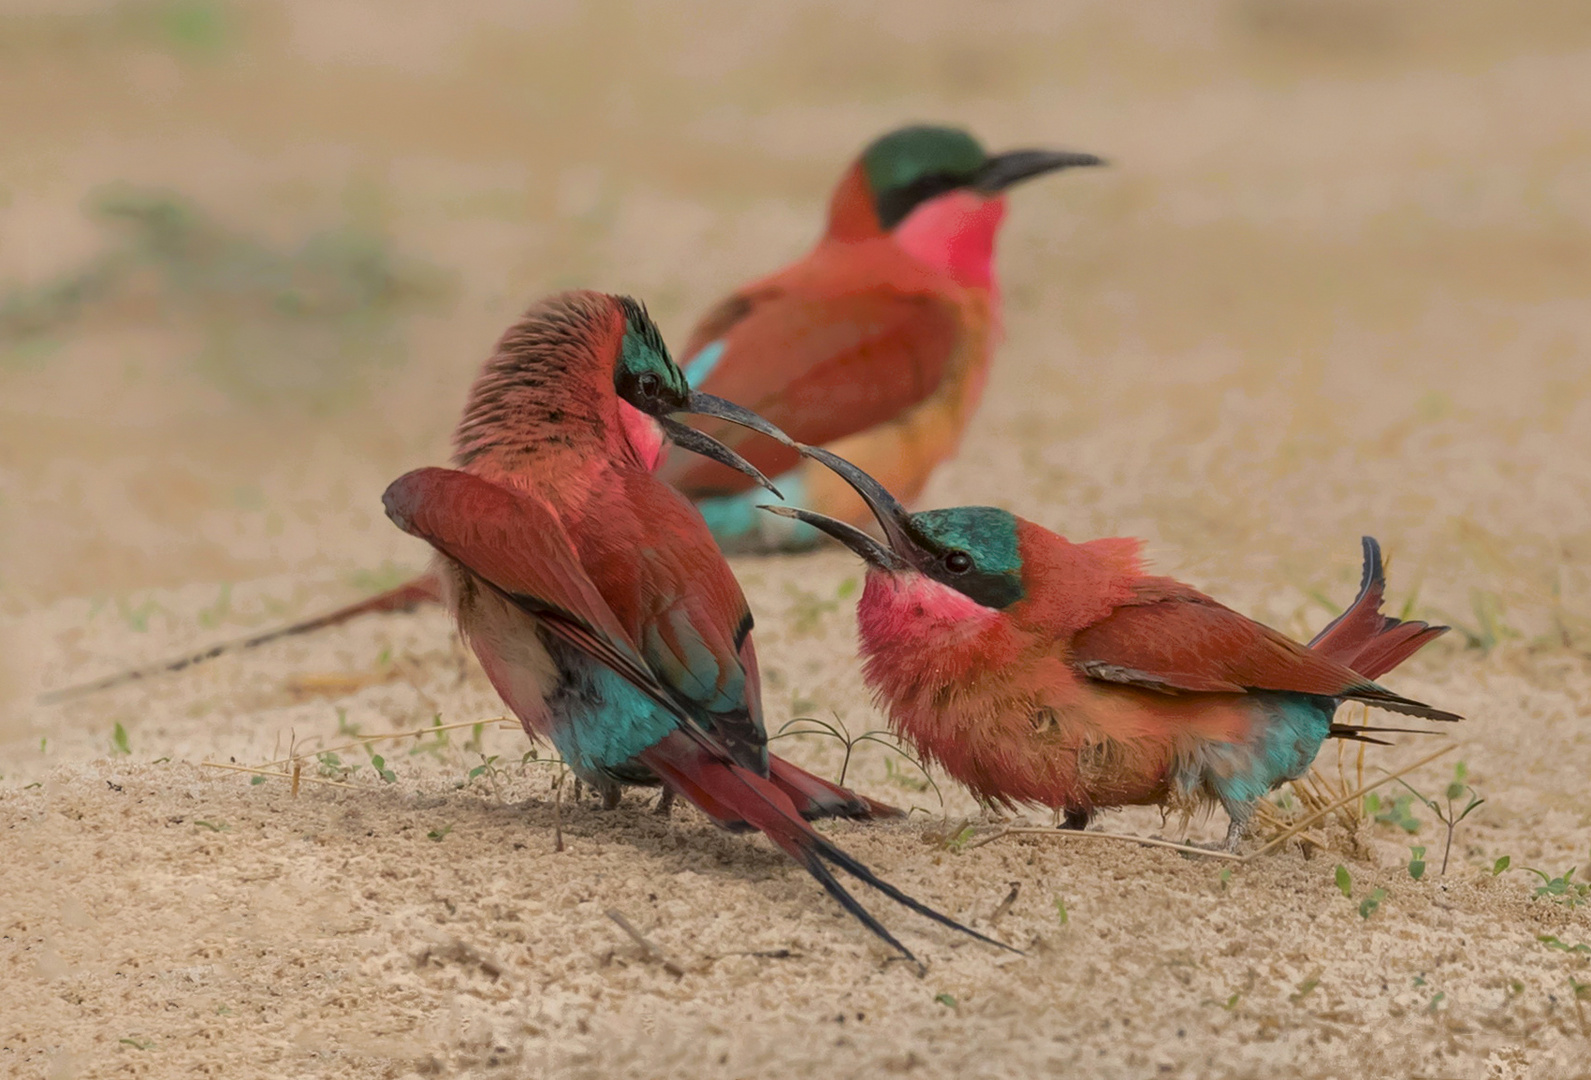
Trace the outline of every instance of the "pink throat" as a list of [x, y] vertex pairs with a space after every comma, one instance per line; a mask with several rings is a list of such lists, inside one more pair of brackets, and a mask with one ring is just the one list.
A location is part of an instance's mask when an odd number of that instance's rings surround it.
[[892, 236], [897, 244], [920, 262], [947, 273], [963, 286], [993, 289], [993, 261], [995, 240], [1005, 212], [1004, 196], [987, 197], [965, 189], [959, 189], [933, 199], [917, 207], [893, 231]]
[[891, 573], [874, 570], [869, 572], [863, 596], [858, 608], [859, 628], [864, 645], [874, 653], [890, 648], [956, 647], [970, 642], [1000, 617], [999, 613], [983, 606], [961, 593], [917, 572]]
[[650, 471], [656, 471], [662, 461], [665, 445], [663, 432], [659, 424], [651, 417], [620, 399], [618, 403], [624, 435], [643, 467]]

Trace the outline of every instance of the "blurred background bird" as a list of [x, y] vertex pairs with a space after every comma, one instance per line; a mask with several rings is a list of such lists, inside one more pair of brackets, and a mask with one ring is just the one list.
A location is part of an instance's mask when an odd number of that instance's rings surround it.
[[1381, 615], [1385, 583], [1379, 545], [1366, 536], [1361, 590], [1352, 605], [1305, 646], [1175, 580], [1143, 573], [1139, 539], [1109, 538], [1077, 544], [1001, 509], [973, 506], [910, 513], [875, 478], [820, 448], [804, 451], [843, 477], [871, 507], [888, 542], [883, 545], [846, 523], [805, 510], [779, 506], [770, 509], [834, 536], [868, 562], [867, 582], [857, 611], [866, 678], [897, 732], [989, 804], [1041, 804], [1062, 814], [1068, 827], [1083, 829], [1099, 808], [1150, 804], [1184, 809], [1219, 803], [1230, 817], [1224, 848], [1235, 851], [1245, 832], [1255, 803], [1277, 785], [1305, 774], [1326, 737], [1377, 742], [1368, 732], [1407, 730], [1344, 726], [1332, 719], [1346, 700], [1430, 720], [1457, 721], [1459, 716], [1394, 693], [1374, 682], [1449, 628]]
[[[802, 442], [824, 446], [872, 471], [910, 502], [937, 466], [953, 454], [981, 398], [1001, 323], [1000, 294], [994, 271], [995, 246], [1011, 186], [1060, 169], [1104, 164], [1092, 154], [1046, 150], [1019, 150], [991, 155], [964, 129], [915, 124], [876, 138], [844, 173], [831, 198], [825, 231], [814, 250], [793, 265], [738, 290], [709, 311], [690, 336], [683, 365], [691, 384], [748, 404]], [[756, 513], [759, 494], [733, 472], [708, 462], [680, 458], [666, 462], [661, 475], [695, 500], [725, 551], [800, 549], [816, 543], [822, 534], [795, 521]], [[867, 509], [844, 484], [786, 447], [752, 445], [749, 458], [777, 481], [789, 500], [855, 524], [867, 520]], [[713, 433], [736, 444], [739, 436], [716, 426]]]
[[810, 817], [899, 815], [768, 754], [751, 612], [727, 563], [689, 503], [651, 473], [666, 438], [758, 475], [732, 452], [669, 417], [677, 411], [719, 416], [771, 436], [779, 433], [750, 413], [687, 386], [651, 320], [634, 300], [579, 291], [541, 301], [505, 334], [474, 385], [455, 438], [455, 469], [423, 468], [390, 484], [383, 501], [393, 522], [436, 548], [444, 599], [494, 687], [533, 738], [548, 740], [574, 773], [616, 806], [624, 784], [663, 785], [666, 797], [681, 795], [723, 828], [757, 828], [811, 873], [844, 907], [901, 954], [912, 955], [838, 883], [830, 867], [837, 867], [948, 927], [963, 927], [892, 888], [805, 824]]
[[[844, 174], [831, 199], [825, 233], [813, 252], [792, 266], [739, 290], [710, 310], [691, 335], [685, 372], [691, 385], [734, 400], [747, 399], [801, 441], [828, 445], [877, 473], [908, 499], [915, 496], [937, 465], [953, 454], [980, 398], [999, 329], [999, 295], [993, 269], [994, 247], [1010, 186], [1060, 169], [1103, 164], [1092, 154], [1024, 149], [990, 156], [970, 134], [956, 128], [910, 125], [877, 138]], [[799, 549], [816, 544], [821, 532], [756, 512], [756, 481], [731, 465], [679, 455], [659, 459], [663, 477], [695, 501], [724, 551]], [[342, 623], [359, 615], [407, 610], [439, 599], [436, 579], [426, 574], [371, 597], [314, 618], [53, 692], [44, 701], [64, 700]], [[848, 521], [866, 520], [867, 510], [846, 485], [820, 469], [808, 468], [790, 446], [744, 441], [730, 422], [705, 429], [728, 445], [740, 447], [763, 472], [778, 472], [787, 499]]]

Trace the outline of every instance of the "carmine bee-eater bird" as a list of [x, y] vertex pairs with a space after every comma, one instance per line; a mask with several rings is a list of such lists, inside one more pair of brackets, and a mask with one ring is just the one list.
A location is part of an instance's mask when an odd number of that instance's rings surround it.
[[382, 501], [396, 525], [433, 546], [444, 599], [493, 685], [532, 737], [550, 741], [575, 774], [614, 803], [623, 784], [660, 784], [728, 829], [756, 828], [796, 860], [849, 912], [904, 956], [912, 956], [834, 877], [836, 867], [939, 923], [986, 939], [892, 887], [811, 828], [805, 817], [893, 813], [767, 753], [751, 614], [737, 582], [695, 508], [651, 471], [667, 440], [757, 475], [735, 452], [669, 418], [676, 411], [717, 416], [782, 439], [780, 432], [744, 409], [690, 388], [643, 309], [630, 299], [577, 291], [543, 301], [507, 332], [473, 387], [455, 437], [455, 469], [423, 468], [394, 481]]
[[[940, 126], [908, 126], [875, 139], [843, 175], [830, 200], [827, 228], [815, 248], [798, 262], [731, 294], [706, 314], [689, 338], [683, 366], [690, 384], [743, 403], [803, 443], [824, 446], [871, 471], [910, 502], [936, 467], [954, 453], [979, 402], [1000, 325], [1000, 299], [993, 266], [995, 243], [1012, 185], [1060, 169], [1104, 164], [1094, 155], [1066, 151], [1020, 150], [991, 155], [966, 131]], [[795, 549], [817, 543], [819, 532], [797, 521], [757, 513], [762, 497], [743, 476], [709, 462], [678, 457], [665, 462], [661, 475], [696, 501], [725, 551]], [[845, 484], [785, 446], [760, 441], [744, 449], [750, 461], [775, 479], [788, 501], [855, 524], [868, 520], [867, 510]], [[738, 448], [742, 440], [721, 424], [705, 429]]]
[[783, 506], [769, 508], [828, 533], [865, 559], [869, 570], [857, 613], [865, 676], [897, 732], [988, 804], [1039, 804], [1064, 814], [1068, 828], [1085, 828], [1096, 809], [1130, 805], [1159, 805], [1187, 809], [1218, 802], [1231, 819], [1224, 846], [1233, 851], [1243, 837], [1256, 801], [1282, 782], [1304, 775], [1326, 737], [1375, 742], [1365, 732], [1404, 730], [1342, 726], [1332, 720], [1339, 704], [1348, 700], [1431, 720], [1456, 721], [1462, 717], [1396, 694], [1374, 681], [1449, 628], [1387, 617], [1380, 610], [1385, 584], [1378, 543], [1364, 537], [1364, 576], [1356, 601], [1305, 646], [1172, 579], [1144, 574], [1137, 539], [1115, 538], [1075, 543], [999, 508], [965, 507], [909, 513], [881, 484], [853, 465], [818, 448], [804, 451], [846, 479], [875, 514], [887, 544], [831, 517]]
[[[1092, 154], [1021, 149], [991, 156], [965, 131], [946, 127], [909, 125], [876, 139], [846, 171], [830, 200], [827, 228], [816, 247], [801, 260], [730, 295], [708, 311], [690, 336], [686, 373], [689, 384], [746, 404], [803, 442], [823, 445], [863, 465], [910, 501], [938, 465], [953, 454], [979, 401], [1000, 325], [999, 294], [994, 275], [994, 247], [1010, 186], [1051, 171], [1104, 164]], [[800, 549], [819, 540], [815, 529], [755, 512], [762, 498], [745, 475], [712, 462], [674, 455], [661, 474], [695, 501], [725, 551]], [[436, 580], [427, 574], [387, 592], [309, 620], [53, 692], [42, 700], [62, 700], [201, 663], [222, 655], [345, 622], [362, 614], [405, 610], [440, 599]], [[776, 473], [788, 500], [857, 525], [868, 519], [866, 509], [844, 484], [782, 445], [758, 441], [743, 448], [764, 473]], [[707, 430], [737, 447], [739, 434], [727, 427]]]

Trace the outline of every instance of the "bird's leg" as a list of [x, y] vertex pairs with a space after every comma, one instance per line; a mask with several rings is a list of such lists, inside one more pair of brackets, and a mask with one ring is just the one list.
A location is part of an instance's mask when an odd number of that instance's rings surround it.
[[620, 802], [622, 787], [617, 783], [609, 783], [603, 785], [600, 789], [602, 801], [602, 808], [607, 811], [615, 810]]
[[578, 777], [574, 780], [573, 793], [573, 798], [577, 803], [583, 795], [583, 783]]
[[1231, 853], [1235, 853], [1246, 835], [1250, 824], [1252, 809], [1247, 803], [1235, 808], [1227, 807], [1230, 820], [1225, 840], [1220, 849]]
[[658, 816], [666, 818], [670, 817], [676, 793], [670, 788], [665, 786], [653, 812]]
[[1091, 821], [1092, 813], [1087, 810], [1071, 808], [1066, 808], [1059, 827], [1066, 830], [1081, 831], [1085, 830]]

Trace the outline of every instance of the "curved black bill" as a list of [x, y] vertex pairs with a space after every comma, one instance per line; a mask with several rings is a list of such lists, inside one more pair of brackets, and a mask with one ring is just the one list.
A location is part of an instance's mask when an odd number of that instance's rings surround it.
[[715, 395], [694, 391], [689, 396], [684, 407], [674, 411], [709, 416], [725, 420], [773, 438], [789, 447], [798, 448], [798, 444], [789, 436], [768, 421], [750, 410]]
[[1032, 150], [1016, 150], [997, 155], [989, 159], [976, 174], [972, 185], [976, 190], [987, 193], [996, 193], [1027, 179], [1065, 168], [1106, 165], [1105, 160], [1091, 154], [1066, 151]]
[[669, 439], [677, 446], [719, 462], [745, 474], [779, 498], [783, 498], [782, 494], [764, 474], [733, 450], [706, 434], [668, 417], [657, 417], [658, 422]]
[[827, 534], [848, 548], [870, 565], [889, 570], [905, 569], [907, 564], [892, 551], [880, 544], [866, 533], [846, 523], [812, 511], [786, 506], [759, 504], [758, 508], [777, 515], [801, 521]]
[[910, 515], [904, 506], [880, 483], [855, 465], [822, 448], [801, 444], [797, 447], [803, 455], [820, 462], [845, 480], [864, 500], [879, 522], [898, 565], [904, 560], [910, 562], [909, 554], [919, 549], [911, 537], [908, 527]]

